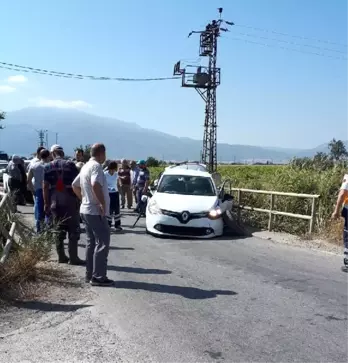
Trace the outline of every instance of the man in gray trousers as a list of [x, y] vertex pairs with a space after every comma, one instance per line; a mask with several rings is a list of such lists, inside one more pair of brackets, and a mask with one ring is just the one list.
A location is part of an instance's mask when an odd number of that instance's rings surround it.
[[113, 281], [107, 278], [107, 260], [109, 251], [110, 239], [110, 228], [108, 224], [107, 217], [110, 203], [107, 183], [102, 166], [106, 159], [106, 147], [102, 144], [94, 144], [91, 149], [91, 159], [85, 164], [80, 173], [73, 182], [72, 185], [74, 191], [81, 201], [80, 212], [82, 220], [85, 226], [87, 238], [86, 253], [86, 282], [90, 282], [94, 286], [109, 286], [113, 284]]

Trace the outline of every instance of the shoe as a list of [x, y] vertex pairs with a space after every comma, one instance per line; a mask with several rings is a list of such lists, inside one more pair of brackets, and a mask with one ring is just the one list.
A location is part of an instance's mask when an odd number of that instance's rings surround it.
[[65, 257], [62, 257], [58, 259], [58, 263], [62, 264], [66, 264], [69, 263], [69, 259], [66, 255]]
[[114, 281], [107, 278], [107, 277], [101, 280], [93, 277], [92, 278], [90, 281], [90, 284], [93, 286], [112, 286], [114, 283]]
[[125, 207], [125, 205], [122, 205], [121, 208], [124, 209]]
[[124, 229], [120, 226], [115, 226], [115, 228], [117, 231], [121, 231]]
[[69, 261], [70, 266], [71, 265], [78, 266], [84, 266], [86, 265], [86, 261], [85, 260], [77, 259], [78, 260]]
[[91, 281], [91, 277], [87, 277], [86, 275], [85, 279], [85, 283], [90, 283]]

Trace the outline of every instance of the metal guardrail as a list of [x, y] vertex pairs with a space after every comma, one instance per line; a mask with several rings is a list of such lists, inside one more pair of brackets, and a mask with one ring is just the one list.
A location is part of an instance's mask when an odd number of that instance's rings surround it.
[[[316, 214], [317, 201], [320, 197], [320, 195], [304, 194], [282, 192], [272, 191], [258, 190], [238, 188], [230, 188], [230, 192], [231, 191], [237, 192], [238, 214], [238, 221], [240, 221], [240, 214], [242, 209], [245, 210], [260, 212], [269, 214], [268, 226], [268, 230], [271, 231], [273, 226], [273, 217], [276, 215], [286, 216], [299, 219], [309, 220], [309, 234], [312, 234], [314, 229], [315, 216]], [[311, 215], [305, 215], [292, 213], [288, 212], [278, 211], [274, 209], [275, 199], [276, 196], [286, 196], [309, 199], [312, 199], [311, 211]], [[262, 194], [270, 196], [270, 209], [259, 208], [255, 208], [250, 206], [243, 205], [242, 200], [243, 193]]]
[[[4, 246], [3, 247], [2, 254], [0, 260], [0, 264], [4, 264], [8, 257], [13, 244], [17, 244], [15, 240], [15, 236], [16, 228], [18, 227], [16, 222], [12, 222], [11, 225], [10, 230], [9, 232], [1, 222], [0, 227], [0, 233], [6, 238], [6, 242]], [[5, 211], [8, 221], [10, 221], [11, 211], [12, 208], [9, 194], [2, 192], [0, 192], [0, 199], [1, 197], [0, 206], [0, 211]], [[17, 233], [21, 234], [17, 229]]]

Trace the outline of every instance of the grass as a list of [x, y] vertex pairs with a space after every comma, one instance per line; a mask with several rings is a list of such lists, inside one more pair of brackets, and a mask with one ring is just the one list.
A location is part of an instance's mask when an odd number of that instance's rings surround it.
[[[26, 238], [20, 245], [12, 249], [8, 258], [5, 263], [0, 265], [0, 301], [22, 298], [32, 294], [36, 290], [33, 284], [39, 277], [43, 276], [42, 271], [42, 263], [49, 260], [54, 236], [47, 231], [37, 236], [31, 227], [23, 223], [17, 215], [11, 215], [11, 220], [19, 224], [21, 221], [21, 229]], [[0, 213], [0, 223], [4, 223], [7, 218], [3, 209]], [[2, 243], [0, 243], [0, 254], [2, 254]], [[7, 230], [9, 230], [9, 225], [7, 224]]]
[[[234, 165], [232, 166], [219, 166], [218, 171], [222, 176], [222, 180], [231, 179], [233, 187], [240, 188], [309, 194], [319, 194], [320, 198], [317, 204], [317, 212], [315, 220], [315, 234], [322, 236], [331, 240], [342, 240], [342, 233], [341, 222], [332, 222], [330, 218], [336, 201], [338, 190], [341, 184], [343, 176], [347, 170], [342, 166], [333, 167], [326, 170], [311, 168], [303, 168], [291, 165], [271, 166], [266, 167], [262, 165], [242, 166]], [[275, 210], [299, 214], [311, 215], [311, 200], [293, 197], [277, 196], [275, 200]], [[275, 216], [274, 221], [274, 231], [281, 231], [304, 236], [308, 231], [309, 221], [282, 216]], [[266, 229], [268, 222], [268, 214], [258, 212], [242, 211], [242, 220], [246, 223], [255, 227]], [[269, 209], [270, 205], [270, 197], [266, 195], [244, 193], [242, 201], [243, 205]], [[153, 181], [164, 168], [151, 168], [151, 177]]]

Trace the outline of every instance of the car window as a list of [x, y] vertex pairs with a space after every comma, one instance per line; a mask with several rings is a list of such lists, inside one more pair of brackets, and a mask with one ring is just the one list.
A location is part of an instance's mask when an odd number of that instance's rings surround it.
[[0, 170], [6, 169], [6, 168], [8, 164], [6, 163], [0, 163]]
[[156, 191], [160, 193], [165, 193], [186, 195], [209, 196], [215, 196], [216, 194], [214, 186], [210, 177], [193, 176], [181, 175], [163, 175], [161, 179], [160, 183]]

